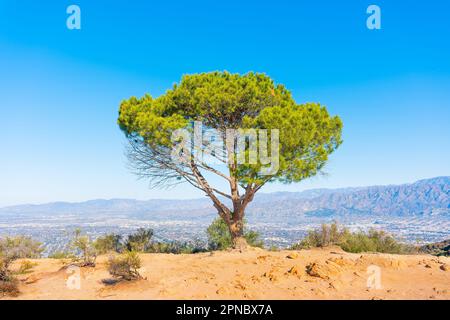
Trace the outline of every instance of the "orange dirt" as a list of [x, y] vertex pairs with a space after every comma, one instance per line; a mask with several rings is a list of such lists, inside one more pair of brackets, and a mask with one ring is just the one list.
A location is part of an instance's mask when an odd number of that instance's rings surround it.
[[[188, 255], [158, 254], [141, 254], [143, 280], [119, 283], [112, 285], [105, 285], [102, 280], [111, 278], [106, 267], [107, 256], [99, 257], [96, 268], [81, 268], [80, 289], [69, 288], [67, 284], [71, 276], [66, 269], [62, 269], [62, 261], [50, 259], [32, 260], [38, 264], [30, 273], [18, 276], [20, 280], [20, 295], [16, 299], [446, 299], [450, 300], [450, 258], [424, 255], [352, 254], [343, 252], [338, 248], [272, 252], [252, 248], [246, 252], [219, 252]], [[368, 277], [374, 281], [369, 281], [372, 287], [368, 288]]]

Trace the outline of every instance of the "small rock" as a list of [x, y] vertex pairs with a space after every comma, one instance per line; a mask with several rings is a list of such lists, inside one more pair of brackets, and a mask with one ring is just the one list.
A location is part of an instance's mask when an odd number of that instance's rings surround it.
[[298, 276], [299, 278], [301, 274], [300, 268], [296, 266], [292, 266], [294, 267], [291, 267], [288, 271], [289, 274]]
[[27, 284], [31, 284], [35, 283], [41, 279], [40, 277], [39, 279], [39, 277], [35, 275], [32, 275], [30, 276], [24, 280], [24, 283]]
[[285, 257], [289, 259], [294, 259], [298, 258], [299, 254], [297, 252], [294, 252], [290, 253], [290, 254]]
[[216, 289], [216, 294], [220, 295], [224, 294], [228, 294], [230, 292], [224, 287], [220, 287], [217, 291]]
[[270, 256], [266, 255], [264, 256], [258, 256], [257, 259], [261, 261], [264, 261]]
[[273, 282], [278, 280], [278, 277], [274, 274], [271, 272], [266, 272], [262, 275], [267, 278], [271, 281], [273, 281]]
[[242, 283], [243, 282], [237, 281], [234, 287], [237, 289], [244, 290], [246, 290], [246, 286]]
[[342, 287], [342, 282], [337, 280], [335, 281], [333, 281], [329, 283], [329, 288], [337, 290], [340, 290]]
[[325, 280], [329, 280], [331, 276], [339, 274], [342, 271], [340, 266], [330, 261], [326, 261], [326, 263], [325, 264], [316, 262], [309, 264], [306, 268], [306, 272], [311, 276], [320, 278]]
[[450, 269], [450, 267], [448, 265], [444, 264], [443, 263], [440, 267], [441, 270], [444, 271], [449, 271]]

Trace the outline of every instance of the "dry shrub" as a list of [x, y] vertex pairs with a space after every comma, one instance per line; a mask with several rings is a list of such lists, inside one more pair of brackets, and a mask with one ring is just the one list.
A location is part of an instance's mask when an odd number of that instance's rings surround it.
[[0, 280], [0, 297], [3, 296], [10, 296], [15, 297], [19, 295], [18, 283], [17, 279], [13, 278], [9, 279], [11, 280], [6, 281]]
[[19, 268], [16, 273], [19, 274], [25, 274], [31, 272], [34, 267], [38, 265], [36, 262], [33, 262], [29, 260], [23, 260], [20, 264]]
[[121, 280], [125, 280], [129, 281], [143, 278], [139, 273], [138, 269], [141, 267], [141, 260], [137, 252], [133, 251], [128, 251], [118, 256], [111, 256], [108, 262], [108, 271], [113, 277]]

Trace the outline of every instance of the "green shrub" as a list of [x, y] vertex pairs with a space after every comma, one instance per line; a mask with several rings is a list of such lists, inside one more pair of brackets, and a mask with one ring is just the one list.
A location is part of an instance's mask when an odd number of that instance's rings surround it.
[[298, 243], [293, 246], [292, 249], [299, 249], [317, 247], [324, 247], [334, 245], [339, 245], [349, 232], [346, 228], [339, 228], [336, 222], [330, 225], [322, 224], [321, 229], [310, 230], [305, 238]]
[[36, 262], [33, 262], [29, 260], [25, 260], [21, 262], [19, 268], [15, 273], [18, 274], [25, 274], [31, 272], [31, 271], [34, 267], [38, 265]]
[[[228, 227], [221, 217], [217, 217], [207, 229], [208, 241], [208, 245], [210, 250], [224, 250], [233, 246], [231, 236]], [[259, 239], [260, 235], [254, 231], [244, 229], [244, 236], [250, 246], [259, 247], [263, 248], [263, 242]]]
[[433, 255], [438, 256], [450, 256], [450, 239], [439, 242], [428, 244], [419, 247], [418, 250], [419, 252]]
[[92, 242], [89, 236], [82, 234], [80, 229], [76, 229], [74, 233], [73, 238], [70, 243], [70, 248], [72, 249], [72, 253], [73, 259], [76, 264], [81, 267], [94, 267], [97, 255], [96, 251]]
[[141, 266], [141, 260], [137, 252], [133, 251], [127, 251], [119, 256], [111, 256], [108, 262], [108, 270], [111, 275], [115, 278], [123, 280], [128, 280], [128, 281], [142, 278], [138, 270]]
[[74, 253], [72, 253], [65, 251], [56, 251], [48, 255], [48, 258], [53, 259], [73, 259], [75, 258], [73, 254]]
[[271, 245], [268, 250], [273, 252], [277, 252], [281, 250], [279, 247], [275, 245]]
[[146, 252], [150, 249], [152, 241], [153, 234], [153, 230], [151, 229], [139, 228], [135, 233], [128, 236], [126, 242], [125, 241], [125, 246], [128, 251]]
[[185, 242], [173, 241], [171, 242], [152, 242], [151, 246], [147, 252], [156, 253], [161, 253], [182, 254], [192, 254], [207, 251], [205, 245], [199, 241], [189, 242]]
[[44, 250], [41, 243], [36, 241], [29, 237], [23, 236], [18, 236], [14, 237], [10, 237], [0, 238], [0, 256], [8, 262], [12, 262], [14, 260], [25, 258], [39, 258]]
[[415, 253], [415, 247], [398, 242], [396, 239], [384, 231], [380, 231], [372, 229], [367, 232], [360, 231], [356, 232], [350, 232], [346, 227], [340, 227], [335, 222], [330, 225], [323, 224], [320, 229], [313, 230], [309, 231], [307, 236], [298, 243], [291, 247], [293, 250], [317, 247], [326, 247], [332, 245], [336, 245], [340, 247], [345, 251], [354, 253], [365, 252], [374, 252], [398, 254]]
[[121, 235], [113, 234], [107, 234], [96, 239], [93, 245], [96, 250], [98, 254], [105, 254], [109, 252], [115, 252], [119, 253], [123, 251], [122, 237]]
[[340, 244], [341, 247], [344, 251], [356, 253], [363, 252], [375, 252], [397, 254], [402, 254], [415, 253], [416, 251], [415, 246], [404, 244], [399, 242], [393, 237], [384, 231], [379, 231], [372, 229], [366, 233], [362, 232], [350, 233], [343, 240]]
[[10, 269], [12, 262], [18, 259], [27, 258], [39, 258], [43, 250], [40, 243], [35, 241], [29, 237], [21, 236], [17, 236], [15, 237], [10, 237], [0, 238], [0, 294], [5, 296], [5, 294], [14, 296], [19, 293], [17, 280]]
[[9, 268], [10, 262], [7, 262], [5, 258], [0, 257], [0, 282], [9, 282], [13, 281], [14, 278], [12, 273], [10, 269]]

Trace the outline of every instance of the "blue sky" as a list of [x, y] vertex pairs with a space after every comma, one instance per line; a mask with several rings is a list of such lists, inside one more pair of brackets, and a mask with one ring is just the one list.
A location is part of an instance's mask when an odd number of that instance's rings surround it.
[[[450, 4], [447, 0], [413, 1], [245, 1], [102, 1], [82, 0], [37, 2], [0, 0], [0, 109], [2, 117], [0, 148], [0, 206], [24, 203], [39, 203], [51, 201], [78, 201], [96, 198], [187, 198], [201, 196], [198, 192], [186, 186], [168, 190], [148, 190], [146, 182], [137, 180], [126, 168], [123, 136], [116, 124], [118, 106], [121, 100], [133, 95], [140, 96], [147, 92], [155, 96], [160, 95], [184, 74], [220, 70], [243, 73], [250, 71], [264, 72], [289, 88], [298, 102], [315, 101], [326, 105], [331, 113], [340, 115], [344, 122], [344, 144], [331, 158], [324, 175], [293, 185], [269, 185], [262, 192], [295, 191], [318, 187], [338, 187], [412, 182], [419, 179], [450, 174], [450, 22]], [[382, 14], [382, 30], [366, 29], [366, 8], [371, 4], [379, 4]], [[81, 7], [82, 30], [67, 30], [66, 7], [75, 3]]]

